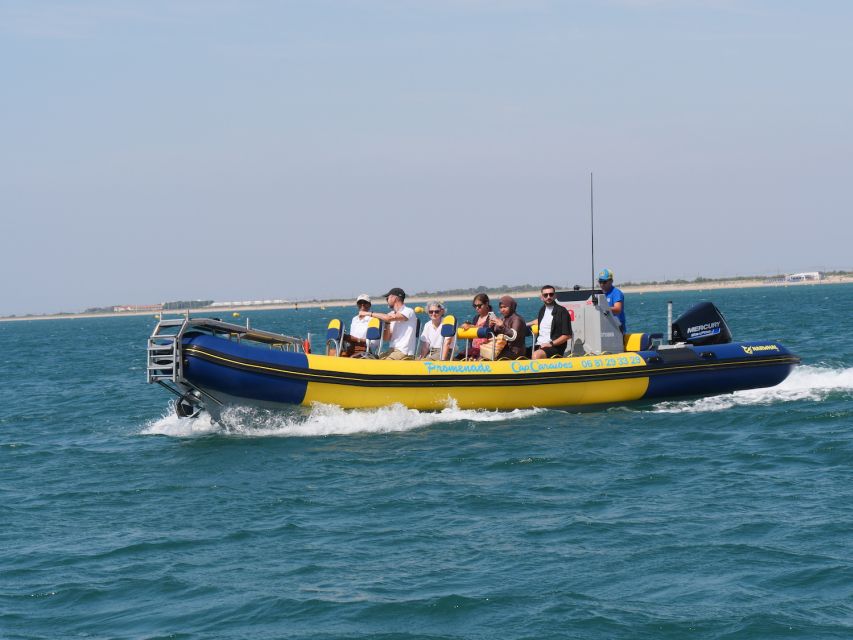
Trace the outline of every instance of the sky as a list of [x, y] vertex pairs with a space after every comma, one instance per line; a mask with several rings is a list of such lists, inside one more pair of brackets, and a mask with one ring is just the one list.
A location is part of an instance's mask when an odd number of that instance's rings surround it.
[[591, 280], [590, 173], [594, 173], [595, 269], [610, 267], [619, 282], [851, 269], [853, 230], [853, 3], [845, 1], [725, 0], [384, 0], [240, 1], [0, 0], [0, 315], [81, 311], [88, 307], [184, 300], [320, 299], [382, 293], [397, 285], [410, 292], [521, 283], [585, 284]]

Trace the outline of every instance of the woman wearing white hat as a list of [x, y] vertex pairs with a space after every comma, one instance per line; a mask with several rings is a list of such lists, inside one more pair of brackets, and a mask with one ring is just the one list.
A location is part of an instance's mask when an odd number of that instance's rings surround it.
[[[352, 319], [349, 333], [344, 337], [347, 344], [344, 354], [349, 356], [369, 350], [374, 352], [378, 345], [378, 340], [366, 341], [366, 335], [370, 318], [369, 314], [365, 315], [358, 313]], [[356, 298], [356, 302], [359, 312], [364, 311], [369, 312], [372, 304], [371, 299], [368, 294], [362, 293]]]

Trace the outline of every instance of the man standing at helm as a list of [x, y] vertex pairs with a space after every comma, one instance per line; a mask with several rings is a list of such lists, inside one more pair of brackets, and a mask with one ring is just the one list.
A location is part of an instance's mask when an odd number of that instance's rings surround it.
[[608, 305], [611, 308], [614, 315], [620, 324], [620, 328], [624, 334], [626, 331], [626, 325], [624, 309], [624, 295], [621, 290], [613, 286], [613, 273], [610, 269], [606, 268], [598, 274], [598, 281], [602, 290], [606, 297]]

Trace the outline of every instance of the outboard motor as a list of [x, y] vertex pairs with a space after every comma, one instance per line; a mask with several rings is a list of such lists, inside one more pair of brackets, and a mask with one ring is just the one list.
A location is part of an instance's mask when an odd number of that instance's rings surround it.
[[685, 342], [698, 346], [728, 343], [732, 341], [731, 332], [722, 314], [715, 305], [709, 302], [704, 302], [696, 305], [680, 316], [672, 325], [673, 342]]

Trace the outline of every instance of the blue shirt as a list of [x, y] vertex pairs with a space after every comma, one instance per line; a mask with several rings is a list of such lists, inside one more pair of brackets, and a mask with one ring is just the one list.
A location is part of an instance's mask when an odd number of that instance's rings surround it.
[[622, 302], [622, 311], [614, 316], [620, 321], [620, 327], [624, 333], [626, 331], [624, 295], [622, 291], [616, 287], [612, 287], [610, 292], [605, 295], [609, 306], [613, 307], [615, 303]]

